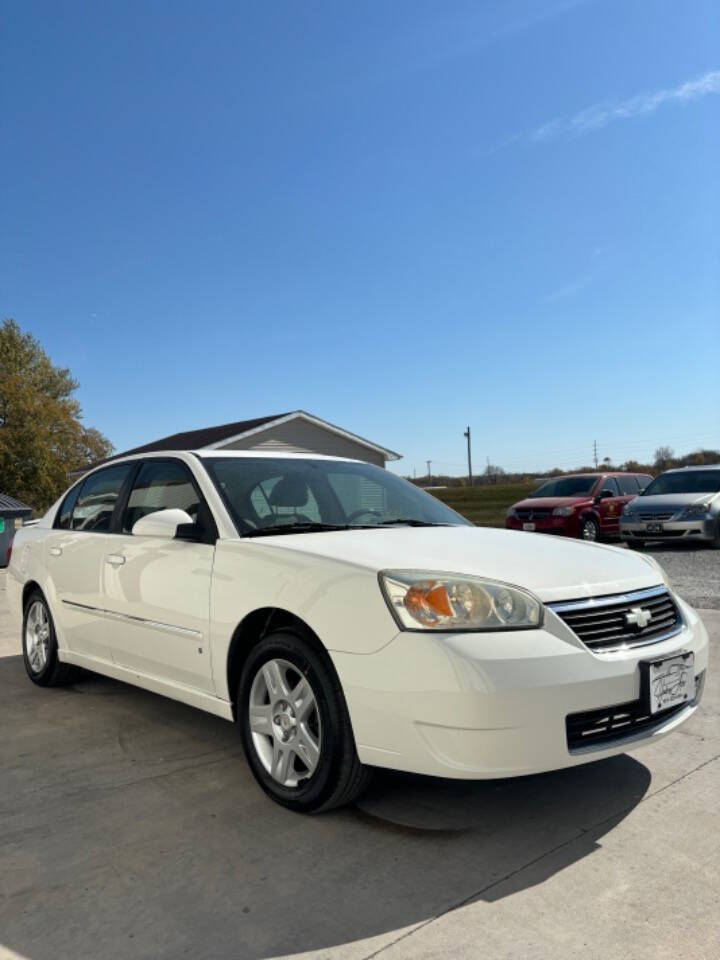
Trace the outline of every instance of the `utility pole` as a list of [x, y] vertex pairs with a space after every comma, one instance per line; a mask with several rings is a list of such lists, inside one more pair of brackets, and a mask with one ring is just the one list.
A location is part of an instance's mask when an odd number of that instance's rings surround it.
[[428, 480], [432, 479], [431, 478], [431, 465], [432, 461], [430, 460], [426, 460], [427, 466], [427, 472]]
[[467, 440], [468, 475], [469, 486], [473, 485], [472, 463], [471, 458], [471, 430], [469, 425], [463, 435]]
[[596, 439], [594, 442], [594, 461], [595, 467], [597, 470], [598, 464], [597, 443]]

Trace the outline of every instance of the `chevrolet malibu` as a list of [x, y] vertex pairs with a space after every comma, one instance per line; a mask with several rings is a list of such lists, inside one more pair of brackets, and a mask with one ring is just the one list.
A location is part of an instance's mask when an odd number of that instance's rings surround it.
[[361, 462], [314, 456], [205, 451], [138, 455], [113, 461], [84, 476], [35, 526], [17, 531], [11, 555], [8, 582], [9, 603], [21, 627], [24, 662], [30, 679], [41, 688], [69, 684], [81, 667], [142, 687], [236, 722], [253, 776], [273, 799], [297, 811], [322, 811], [358, 796], [374, 766], [460, 779], [511, 777], [586, 763], [656, 739], [685, 723], [700, 702], [708, 656], [708, 636], [696, 613], [673, 592], [658, 564], [649, 557], [608, 546], [475, 527], [431, 496], [384, 470]]

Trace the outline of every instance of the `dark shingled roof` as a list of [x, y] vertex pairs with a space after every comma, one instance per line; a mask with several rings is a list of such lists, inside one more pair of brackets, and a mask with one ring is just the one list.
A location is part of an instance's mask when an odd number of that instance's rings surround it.
[[32, 508], [25, 504], [8, 495], [0, 493], [0, 513], [25, 512], [32, 511]]
[[124, 456], [135, 454], [159, 451], [176, 450], [193, 450], [202, 448], [254, 429], [289, 415], [287, 412], [279, 414], [178, 433], [159, 439], [147, 444], [130, 449], [114, 455], [106, 460], [94, 463], [82, 469], [90, 470], [102, 464]]

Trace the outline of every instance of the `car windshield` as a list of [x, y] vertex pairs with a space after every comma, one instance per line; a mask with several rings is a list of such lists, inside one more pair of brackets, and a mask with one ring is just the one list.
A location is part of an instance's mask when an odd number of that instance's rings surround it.
[[671, 472], [663, 474], [654, 479], [645, 489], [641, 495], [646, 496], [682, 494], [699, 494], [720, 492], [720, 470], [689, 470], [680, 472]]
[[337, 529], [386, 527], [396, 524], [416, 526], [449, 525], [469, 525], [468, 521], [435, 498], [403, 479], [379, 467], [367, 463], [329, 460], [252, 457], [207, 457], [203, 462], [226, 504], [240, 533], [247, 536], [262, 535], [263, 531], [284, 532], [311, 532]]
[[583, 496], [591, 492], [598, 479], [597, 475], [580, 475], [582, 476], [561, 477], [546, 481], [530, 496], [534, 498], [563, 497]]

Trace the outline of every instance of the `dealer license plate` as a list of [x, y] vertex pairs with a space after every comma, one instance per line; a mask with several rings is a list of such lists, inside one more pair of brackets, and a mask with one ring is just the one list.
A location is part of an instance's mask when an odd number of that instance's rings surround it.
[[656, 522], [654, 523], [648, 523], [646, 526], [646, 531], [649, 533], [661, 533], [663, 530], [663, 524]]
[[646, 662], [640, 665], [646, 669], [646, 689], [649, 711], [653, 714], [693, 700], [695, 695], [694, 655], [691, 651], [662, 660]]
[[527, 522], [523, 523], [523, 529], [524, 531], [528, 531], [530, 532], [535, 531], [536, 527], [535, 523], [530, 522]]

